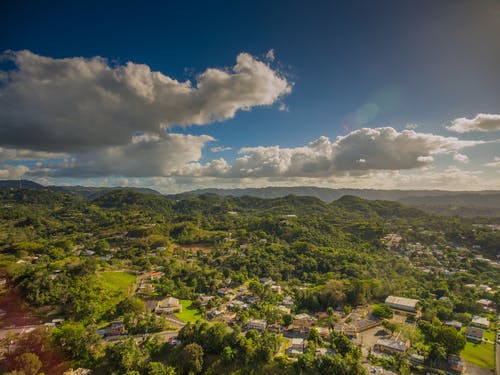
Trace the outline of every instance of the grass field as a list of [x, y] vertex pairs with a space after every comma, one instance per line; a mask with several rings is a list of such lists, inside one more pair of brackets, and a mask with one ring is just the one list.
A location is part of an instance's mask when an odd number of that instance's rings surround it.
[[480, 367], [490, 369], [494, 369], [494, 345], [487, 343], [476, 344], [469, 342], [467, 342], [465, 347], [460, 356], [466, 361], [476, 365]]
[[98, 278], [102, 284], [103, 287], [113, 292], [118, 293], [123, 292], [121, 293], [129, 294], [133, 293], [136, 283], [137, 277], [126, 272], [120, 271], [115, 272], [109, 271], [98, 273]]
[[200, 319], [202, 318], [202, 316], [198, 309], [191, 307], [193, 301], [189, 300], [180, 300], [180, 302], [182, 306], [182, 312], [180, 313], [176, 313], [175, 316], [185, 322], [195, 322]]
[[484, 331], [484, 338], [494, 342], [495, 340], [496, 332], [496, 328], [494, 331], [493, 329], [489, 329]]

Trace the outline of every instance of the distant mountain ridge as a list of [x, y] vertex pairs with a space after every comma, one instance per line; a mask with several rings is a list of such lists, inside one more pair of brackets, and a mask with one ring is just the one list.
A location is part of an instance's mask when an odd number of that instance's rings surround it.
[[325, 202], [330, 203], [346, 195], [354, 196], [368, 200], [379, 200], [394, 201], [420, 208], [430, 213], [446, 215], [500, 217], [500, 190], [470, 191], [419, 190], [386, 190], [364, 189], [337, 189], [306, 186], [304, 187], [275, 187], [228, 189], [201, 189], [170, 196], [176, 198], [188, 195], [214, 194], [225, 196], [250, 196], [262, 198], [277, 198], [289, 195], [306, 196], [312, 196], [320, 199]]
[[40, 189], [44, 188], [44, 186], [35, 182], [28, 180], [20, 179], [22, 180], [0, 180], [0, 189], [7, 189], [5, 188], [17, 189], [21, 188], [26, 189]]
[[387, 190], [365, 189], [358, 189], [340, 188], [338, 189], [307, 186], [301, 187], [275, 187], [253, 188], [221, 189], [215, 188], [199, 189], [179, 194], [177, 195], [194, 194], [208, 194], [240, 196], [248, 195], [263, 198], [276, 198], [288, 195], [307, 196], [313, 196], [329, 203], [346, 195], [351, 195], [370, 200], [390, 200], [392, 201], [413, 198], [437, 197], [463, 195], [483, 196], [500, 195], [500, 190], [470, 191], [421, 190]]
[[92, 200], [104, 195], [115, 190], [127, 190], [139, 192], [144, 194], [163, 195], [155, 190], [147, 188], [133, 187], [89, 187], [77, 185], [73, 186], [59, 186], [53, 185], [49, 186], [45, 186], [29, 180], [0, 180], [0, 189], [33, 189], [31, 190], [45, 189], [70, 194], [77, 195]]
[[[500, 190], [472, 191], [417, 190], [387, 190], [365, 189], [337, 189], [307, 186], [299, 187], [272, 187], [256, 188], [222, 189], [213, 188], [205, 189], [199, 189], [178, 194], [165, 194], [166, 197], [173, 199], [182, 199], [187, 196], [212, 195], [242, 197], [246, 196], [269, 199], [281, 198], [291, 195], [302, 197], [307, 196], [317, 198], [326, 203], [330, 203], [339, 199], [344, 196], [352, 196], [368, 200], [383, 200], [397, 202], [424, 210], [429, 213], [447, 215], [471, 217], [475, 216], [500, 217]], [[0, 188], [46, 189], [54, 191], [76, 195], [91, 200], [98, 198], [116, 190], [132, 191], [159, 196], [163, 195], [155, 190], [147, 188], [129, 187], [96, 187], [74, 186], [44, 186], [29, 180], [0, 180]]]

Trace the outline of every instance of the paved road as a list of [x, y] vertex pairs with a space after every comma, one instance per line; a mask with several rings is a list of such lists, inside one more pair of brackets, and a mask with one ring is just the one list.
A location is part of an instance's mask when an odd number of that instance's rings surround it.
[[[166, 341], [171, 338], [176, 337], [178, 336], [179, 330], [171, 330], [169, 331], [163, 331], [155, 333], [150, 334], [150, 336], [154, 337], [160, 340], [161, 341]], [[121, 340], [129, 336], [125, 335], [123, 336], [109, 336], [102, 339], [106, 342], [113, 342]], [[144, 334], [137, 334], [139, 335], [134, 335], [134, 339], [136, 342], [140, 342], [147, 336]]]

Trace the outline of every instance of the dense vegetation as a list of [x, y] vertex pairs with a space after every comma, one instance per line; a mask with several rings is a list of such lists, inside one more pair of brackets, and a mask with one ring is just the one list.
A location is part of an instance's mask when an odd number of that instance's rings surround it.
[[[195, 301], [200, 294], [215, 295], [221, 286], [245, 284], [260, 299], [256, 306], [237, 315], [242, 323], [253, 317], [289, 325], [291, 316], [276, 311], [277, 296], [258, 281], [266, 277], [282, 285], [295, 299], [294, 312], [318, 313], [341, 307], [346, 311], [356, 306], [374, 304], [374, 314], [384, 319], [392, 317], [382, 303], [389, 293], [421, 299], [425, 314], [418, 327], [421, 352], [434, 358], [441, 354], [459, 353], [465, 344], [463, 336], [453, 336], [440, 321], [457, 319], [467, 323], [472, 315], [482, 311], [476, 300], [487, 295], [466, 288], [465, 284], [500, 284], [499, 268], [477, 259], [476, 254], [494, 259], [500, 242], [499, 232], [470, 219], [434, 216], [395, 202], [369, 201], [347, 195], [329, 204], [316, 198], [291, 196], [269, 199], [250, 197], [223, 197], [209, 194], [188, 196], [178, 200], [131, 190], [114, 190], [90, 199], [51, 190], [0, 189], [0, 273], [9, 280], [6, 294], [19, 293], [34, 321], [42, 322], [61, 317], [66, 321], [54, 329], [38, 329], [20, 339], [15, 349], [6, 354], [3, 363], [5, 371], [21, 370], [31, 365], [51, 374], [71, 365], [91, 368], [98, 374], [251, 373], [358, 374], [364, 371], [360, 364], [360, 350], [343, 335], [332, 335], [325, 340], [310, 336], [310, 349], [294, 363], [281, 353], [284, 338], [278, 334], [251, 330], [243, 332], [224, 323], [199, 322], [186, 325], [179, 333], [180, 345], [173, 346], [146, 335], [171, 328], [169, 322], [146, 309], [143, 301], [168, 296]], [[397, 233], [403, 238], [401, 246], [414, 243], [439, 248], [446, 258], [446, 267], [454, 271], [448, 275], [440, 271], [424, 272], [426, 256], [402, 255], [387, 247], [383, 239], [389, 233]], [[123, 322], [130, 337], [116, 342], [104, 341], [96, 332], [118, 319]], [[151, 295], [138, 297], [134, 292], [138, 278], [154, 270], [162, 270], [162, 277], [155, 281]], [[335, 350], [335, 355], [316, 357], [311, 350], [320, 344]], [[461, 248], [477, 249], [461, 255]], [[500, 303], [498, 292], [490, 298]], [[217, 298], [210, 302], [215, 307], [221, 302]], [[0, 321], [3, 327], [13, 322]]]

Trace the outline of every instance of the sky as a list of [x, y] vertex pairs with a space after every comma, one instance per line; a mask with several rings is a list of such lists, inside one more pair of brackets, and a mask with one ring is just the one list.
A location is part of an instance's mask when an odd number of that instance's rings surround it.
[[251, 2], [207, 1], [174, 2], [168, 1], [0, 2], [0, 179], [29, 179], [45, 184], [101, 186], [143, 186], [170, 193], [209, 187], [318, 186], [334, 188], [422, 189], [467, 190], [500, 189], [500, 4], [497, 0], [383, 1], [255, 1]]

